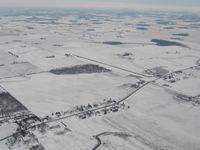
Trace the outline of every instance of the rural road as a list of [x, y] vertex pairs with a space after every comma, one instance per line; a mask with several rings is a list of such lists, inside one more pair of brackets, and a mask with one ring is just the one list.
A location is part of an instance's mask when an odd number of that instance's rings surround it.
[[139, 73], [129, 70], [116, 66], [102, 62], [92, 59], [78, 55], [74, 54], [70, 54], [73, 56], [77, 56], [76, 57], [91, 61], [96, 63], [101, 64], [114, 68], [125, 71], [126, 72], [130, 72], [128, 73], [134, 74], [140, 77], [142, 76], [145, 77], [149, 78], [150, 77], [154, 77], [149, 75], [148, 75], [140, 73]]
[[[115, 105], [115, 103], [112, 104], [111, 102], [111, 104], [104, 106], [91, 109], [85, 111], [81, 111], [73, 114], [62, 117], [61, 117], [51, 120], [37, 124], [26, 129], [27, 130], [31, 129], [38, 126], [42, 125], [42, 124], [54, 122], [62, 120], [76, 116], [84, 113], [88, 111], [93, 111], [100, 110], [105, 108], [110, 107]], [[145, 83], [141, 86], [132, 92], [131, 93], [120, 100], [116, 102], [119, 104], [123, 102], [136, 93], [151, 83], [152, 83], [166, 76], [174, 73], [178, 71], [182, 71], [193, 68], [193, 67], [197, 67], [200, 66], [200, 65], [197, 65], [189, 67], [183, 69], [174, 71], [170, 73], [168, 73], [160, 77], [153, 80], [149, 81]], [[14, 133], [13, 134], [8, 136], [1, 139], [0, 140], [1, 141], [5, 140], [21, 132], [19, 131]]]

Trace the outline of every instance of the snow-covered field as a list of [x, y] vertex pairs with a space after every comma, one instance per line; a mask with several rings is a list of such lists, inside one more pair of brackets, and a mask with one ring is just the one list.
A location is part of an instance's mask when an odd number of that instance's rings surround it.
[[[47, 9], [41, 10], [15, 10], [0, 14], [0, 150], [61, 150], [65, 149], [76, 150], [94, 150], [98, 149], [107, 150], [200, 150], [200, 122], [199, 118], [200, 108], [200, 16], [196, 14], [157, 12], [113, 12], [78, 10], [51, 10]], [[18, 111], [17, 107], [24, 108]], [[10, 107], [16, 110], [11, 112]], [[6, 99], [10, 102], [5, 103]]]

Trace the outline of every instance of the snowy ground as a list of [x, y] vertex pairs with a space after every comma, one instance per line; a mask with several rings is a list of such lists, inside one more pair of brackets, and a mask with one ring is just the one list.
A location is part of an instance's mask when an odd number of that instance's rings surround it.
[[[16, 11], [14, 16], [10, 13], [0, 16], [0, 93], [6, 92], [13, 96], [13, 100], [28, 110], [11, 113], [6, 111], [4, 102], [7, 97], [0, 98], [0, 150], [30, 150], [34, 149], [41, 150], [61, 150], [65, 149], [78, 150], [93, 150], [97, 149], [110, 150], [200, 150], [200, 122], [199, 118], [200, 108], [200, 53], [200, 16], [195, 14], [157, 12], [132, 12], [127, 13], [86, 11], [47, 10], [30, 10], [25, 13], [21, 10]], [[55, 74], [51, 71], [66, 69], [74, 73]], [[89, 66], [87, 72], [80, 69]], [[96, 70], [92, 71], [92, 66], [97, 66]], [[35, 119], [27, 121], [27, 117]]]

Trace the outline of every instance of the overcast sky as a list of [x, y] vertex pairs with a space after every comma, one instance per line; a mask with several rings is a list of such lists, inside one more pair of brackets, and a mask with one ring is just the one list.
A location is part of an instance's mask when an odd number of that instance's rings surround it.
[[147, 8], [153, 9], [151, 8], [164, 9], [181, 9], [200, 10], [200, 0], [0, 0], [0, 5], [1, 7], [8, 6], [12, 7], [19, 6], [17, 7], [23, 6], [21, 7], [28, 6], [52, 7], [56, 7], [83, 8], [139, 8], [137, 9], [145, 8], [149, 9]]

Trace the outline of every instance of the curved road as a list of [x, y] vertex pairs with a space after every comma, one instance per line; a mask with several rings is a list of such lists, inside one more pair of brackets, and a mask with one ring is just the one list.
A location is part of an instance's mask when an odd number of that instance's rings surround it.
[[95, 150], [100, 147], [102, 143], [100, 137], [100, 136], [107, 135], [121, 136], [129, 136], [131, 135], [121, 132], [103, 132], [93, 137], [97, 140], [97, 143], [94, 148], [91, 149], [94, 150]]

